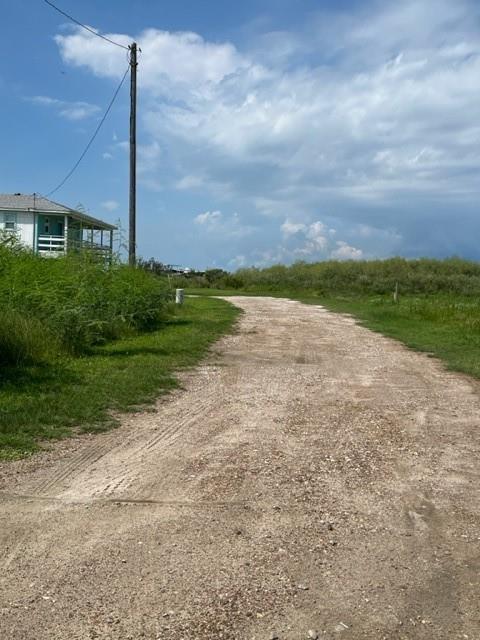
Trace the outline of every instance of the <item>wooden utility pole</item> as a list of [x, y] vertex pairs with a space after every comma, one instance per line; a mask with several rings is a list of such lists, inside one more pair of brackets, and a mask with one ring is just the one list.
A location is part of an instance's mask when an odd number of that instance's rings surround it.
[[131, 98], [130, 119], [130, 182], [129, 205], [129, 264], [133, 266], [136, 264], [136, 113], [137, 91], [137, 45], [134, 41], [129, 47], [130, 51], [131, 86], [130, 93]]

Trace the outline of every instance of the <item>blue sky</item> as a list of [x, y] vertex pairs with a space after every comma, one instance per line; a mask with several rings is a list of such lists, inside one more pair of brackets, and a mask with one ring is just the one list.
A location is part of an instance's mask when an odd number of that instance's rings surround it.
[[[185, 266], [229, 268], [306, 260], [459, 255], [480, 260], [480, 3], [469, 0], [407, 0], [398, 1], [244, 0], [240, 3], [182, 0], [167, 4], [149, 0], [57, 0], [60, 8], [125, 45], [135, 38], [142, 49], [139, 68], [138, 254]], [[0, 159], [0, 192], [47, 193], [59, 183], [81, 153], [127, 67], [126, 52], [76, 27], [40, 0], [25, 0], [19, 3], [2, 0], [0, 83], [3, 152]], [[79, 202], [94, 215], [127, 226], [128, 196], [128, 82], [79, 170], [52, 199], [75, 207]]]

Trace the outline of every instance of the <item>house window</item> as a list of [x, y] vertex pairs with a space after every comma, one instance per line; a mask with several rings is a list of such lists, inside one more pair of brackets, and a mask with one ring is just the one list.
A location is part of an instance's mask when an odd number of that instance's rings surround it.
[[17, 227], [17, 218], [16, 213], [4, 213], [4, 230], [6, 231], [15, 232]]

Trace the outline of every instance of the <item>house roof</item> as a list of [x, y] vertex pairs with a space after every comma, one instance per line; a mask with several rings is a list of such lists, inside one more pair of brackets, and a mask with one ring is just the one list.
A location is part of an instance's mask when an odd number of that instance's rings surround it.
[[64, 205], [57, 203], [37, 194], [28, 195], [20, 194], [0, 194], [0, 210], [21, 211], [37, 211], [43, 213], [55, 213], [67, 215], [75, 219], [105, 230], [115, 230], [116, 226], [110, 224]]

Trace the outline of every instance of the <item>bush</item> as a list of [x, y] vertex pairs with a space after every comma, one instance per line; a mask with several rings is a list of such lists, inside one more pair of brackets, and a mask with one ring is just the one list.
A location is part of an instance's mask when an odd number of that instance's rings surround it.
[[[18, 328], [18, 346], [28, 339], [28, 335], [38, 335], [39, 325], [44, 335], [52, 336], [55, 343], [70, 351], [79, 353], [91, 346], [136, 331], [142, 331], [154, 327], [166, 315], [169, 299], [166, 283], [161, 279], [142, 270], [117, 263], [107, 264], [88, 253], [48, 259], [0, 244], [0, 307], [7, 316], [16, 319]], [[5, 354], [8, 341], [14, 338], [5, 338]]]
[[460, 295], [480, 295], [480, 264], [456, 258], [441, 260], [427, 259], [409, 260], [402, 258], [393, 258], [386, 260], [358, 261], [329, 261], [314, 263], [298, 262], [290, 266], [276, 265], [264, 269], [252, 268], [239, 270], [234, 275], [235, 279], [240, 282], [243, 289], [254, 291], [302, 291], [324, 295], [339, 293], [365, 295], [379, 295], [392, 293], [397, 282], [401, 293], [420, 294], [454, 293]]
[[12, 310], [0, 310], [0, 366], [13, 367], [30, 364], [38, 364], [46, 360], [51, 352], [55, 351], [57, 346], [53, 336], [46, 335], [45, 327], [34, 318], [27, 318]]

